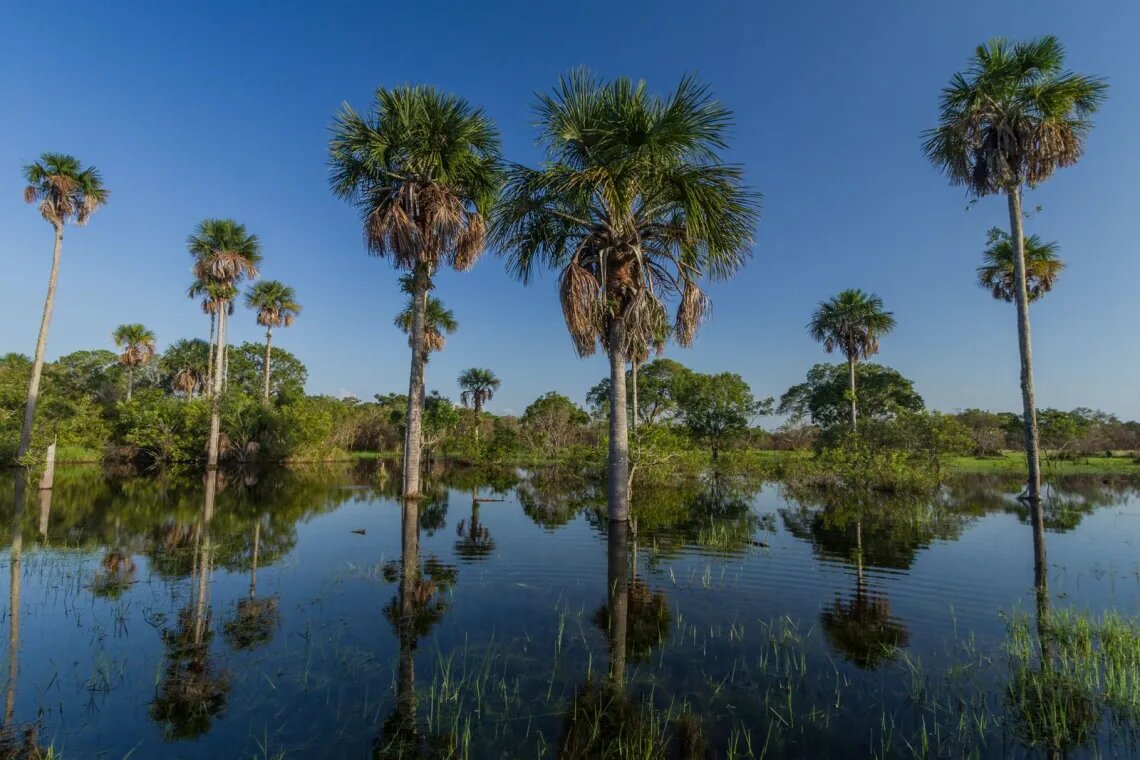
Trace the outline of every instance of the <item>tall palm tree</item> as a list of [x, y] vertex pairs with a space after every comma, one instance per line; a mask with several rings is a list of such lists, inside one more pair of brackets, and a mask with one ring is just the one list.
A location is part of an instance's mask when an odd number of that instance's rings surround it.
[[701, 278], [727, 279], [749, 258], [759, 196], [744, 187], [741, 168], [722, 163], [719, 152], [726, 147], [731, 112], [712, 98], [707, 88], [686, 77], [667, 98], [649, 94], [644, 86], [622, 78], [606, 84], [581, 69], [562, 79], [551, 95], [540, 96], [537, 108], [540, 141], [548, 159], [540, 168], [513, 167], [494, 224], [495, 235], [513, 273], [526, 284], [537, 266], [561, 270], [559, 288], [565, 321], [579, 356], [591, 355], [599, 344], [609, 356], [611, 381], [608, 512], [613, 522], [629, 518], [629, 461], [625, 365], [632, 348], [667, 317], [666, 298], [678, 300], [674, 328], [678, 343], [689, 346], [709, 302], [698, 284]]
[[892, 330], [896, 324], [893, 313], [884, 310], [881, 298], [858, 289], [847, 289], [828, 300], [820, 303], [807, 327], [812, 339], [822, 343], [829, 354], [837, 349], [846, 357], [849, 367], [849, 394], [851, 431], [857, 430], [856, 363], [878, 352], [879, 338]]
[[461, 389], [460, 400], [463, 405], [473, 407], [476, 415], [481, 416], [485, 402], [491, 400], [501, 385], [501, 381], [490, 369], [472, 368], [463, 372], [458, 379], [458, 384]]
[[[446, 335], [454, 334], [460, 326], [452, 310], [448, 309], [439, 299], [429, 295], [426, 302], [424, 323], [423, 361], [426, 365], [430, 353], [441, 351], [446, 343]], [[409, 346], [413, 345], [413, 330], [415, 321], [414, 300], [410, 298], [406, 306], [394, 319], [395, 326], [408, 335]]]
[[1021, 383], [1029, 480], [1026, 496], [1034, 505], [1035, 540], [1044, 540], [1040, 498], [1039, 438], [1034, 395], [1022, 204], [1023, 186], [1033, 188], [1048, 179], [1058, 168], [1074, 165], [1083, 153], [1085, 139], [1092, 126], [1091, 118], [1107, 94], [1105, 81], [1065, 70], [1063, 46], [1055, 36], [1044, 36], [1028, 42], [1010, 42], [999, 37], [977, 47], [965, 73], [956, 73], [941, 94], [939, 126], [924, 133], [923, 153], [955, 185], [963, 185], [975, 197], [1004, 193], [1007, 197], [1014, 266], [1014, 297], [1017, 307]]
[[119, 358], [120, 363], [127, 368], [128, 377], [127, 401], [131, 400], [133, 392], [133, 377], [135, 368], [147, 366], [157, 353], [154, 333], [143, 325], [138, 323], [118, 325], [112, 335], [115, 346], [123, 350]]
[[187, 248], [195, 260], [193, 272], [197, 281], [215, 286], [214, 293], [217, 299], [217, 331], [211, 392], [213, 396], [207, 466], [212, 469], [217, 467], [220, 430], [220, 398], [224, 373], [227, 313], [242, 281], [258, 277], [262, 257], [258, 237], [249, 233], [243, 225], [231, 219], [204, 219], [187, 239]]
[[218, 314], [225, 304], [227, 316], [233, 316], [235, 308], [233, 302], [237, 295], [237, 289], [231, 285], [223, 285], [214, 281], [196, 279], [188, 290], [188, 297], [193, 298], [202, 297], [201, 305], [202, 311], [210, 316], [210, 331], [208, 357], [205, 381], [206, 392], [212, 395], [213, 381], [213, 372]]
[[39, 203], [40, 214], [53, 228], [55, 232], [53, 254], [45, 303], [38, 335], [17, 456], [23, 458], [31, 444], [32, 431], [57, 283], [64, 228], [67, 223], [84, 226], [92, 213], [107, 202], [109, 192], [104, 186], [100, 172], [94, 167], [82, 167], [78, 159], [66, 154], [43, 153], [38, 160], [23, 166], [23, 173], [26, 184], [23, 197], [27, 203]]
[[[979, 286], [990, 291], [995, 299], [1011, 303], [1016, 300], [1017, 284], [1015, 257], [1016, 253], [1009, 234], [997, 228], [991, 228], [987, 237], [987, 245], [983, 253], [983, 264], [976, 269]], [[1035, 301], [1053, 288], [1065, 265], [1058, 255], [1059, 245], [1055, 242], [1043, 242], [1036, 234], [1025, 238], [1024, 244], [1026, 291], [1029, 302]]]
[[257, 323], [266, 327], [266, 348], [263, 371], [263, 403], [269, 403], [272, 329], [276, 327], [290, 327], [303, 308], [297, 303], [295, 289], [275, 280], [266, 280], [255, 283], [246, 294], [246, 306], [257, 311]]
[[486, 215], [500, 185], [499, 135], [490, 118], [463, 99], [426, 86], [405, 86], [393, 89], [377, 88], [371, 112], [362, 116], [346, 104], [336, 118], [330, 143], [331, 188], [336, 195], [355, 204], [362, 216], [366, 246], [371, 254], [390, 258], [395, 267], [412, 275], [412, 306], [411, 353], [404, 467], [404, 494], [407, 499], [419, 497], [424, 385], [425, 338], [428, 295], [433, 275], [440, 266], [447, 265], [463, 272], [471, 267], [484, 249]]

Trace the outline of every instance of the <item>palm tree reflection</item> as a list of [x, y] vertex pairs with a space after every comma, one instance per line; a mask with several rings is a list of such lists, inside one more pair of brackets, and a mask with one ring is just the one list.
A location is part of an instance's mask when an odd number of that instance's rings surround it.
[[193, 571], [194, 590], [190, 603], [179, 611], [176, 626], [162, 632], [166, 663], [150, 713], [152, 719], [164, 725], [166, 739], [193, 739], [209, 732], [213, 720], [225, 707], [231, 687], [230, 675], [212, 660], [210, 646], [213, 635], [210, 624], [212, 613], [208, 599], [214, 549], [209, 528], [213, 517], [217, 485], [217, 471], [209, 470], [206, 476], [205, 496], [200, 518], [195, 528]]
[[[420, 724], [417, 714], [418, 706], [415, 683], [414, 661], [417, 644], [442, 618], [447, 608], [447, 593], [454, 585], [458, 575], [455, 568], [430, 557], [421, 565], [419, 548], [420, 528], [420, 505], [415, 499], [403, 501], [401, 520], [401, 558], [398, 573], [399, 584], [396, 595], [384, 609], [384, 614], [396, 631], [398, 642], [398, 657], [395, 706], [383, 723], [378, 737], [373, 746], [373, 756], [379, 758], [412, 758], [446, 756], [454, 743], [450, 736], [428, 737]], [[385, 576], [395, 581], [396, 569], [390, 566], [385, 569]]]
[[244, 650], [253, 649], [270, 641], [279, 623], [279, 601], [276, 595], [263, 598], [257, 598], [257, 574], [261, 536], [262, 519], [254, 519], [251, 534], [251, 560], [249, 589], [247, 598], [239, 600], [236, 604], [235, 615], [224, 624], [224, 633], [227, 640], [235, 649]]
[[472, 490], [471, 514], [469, 520], [461, 520], [457, 526], [458, 539], [455, 543], [455, 552], [461, 558], [467, 560], [476, 560], [486, 558], [494, 552], [496, 546], [488, 528], [483, 525], [480, 520], [480, 501], [476, 490]]

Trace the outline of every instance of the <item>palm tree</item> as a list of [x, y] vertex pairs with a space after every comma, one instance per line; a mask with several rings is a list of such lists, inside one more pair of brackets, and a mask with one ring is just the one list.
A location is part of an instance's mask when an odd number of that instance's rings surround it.
[[[1015, 251], [1008, 233], [992, 227], [987, 236], [987, 245], [983, 253], [983, 265], [977, 268], [978, 284], [984, 289], [991, 291], [995, 299], [1011, 303], [1015, 301], [1017, 289]], [[1033, 302], [1052, 289], [1065, 265], [1058, 256], [1059, 246], [1056, 242], [1044, 242], [1036, 235], [1026, 237], [1024, 244], [1026, 289], [1029, 302]]]
[[22, 167], [25, 181], [24, 198], [27, 203], [38, 203], [41, 216], [53, 226], [55, 234], [53, 256], [44, 308], [36, 346], [17, 458], [23, 458], [30, 447], [36, 406], [44, 362], [46, 343], [53, 308], [59, 268], [64, 228], [67, 223], [84, 226], [94, 211], [107, 202], [109, 192], [104, 186], [100, 172], [94, 167], [83, 168], [78, 159], [66, 154], [43, 153], [38, 160]]
[[272, 328], [277, 327], [290, 327], [303, 308], [296, 301], [295, 289], [275, 280], [267, 280], [255, 283], [246, 294], [246, 306], [257, 311], [257, 323], [266, 327], [266, 348], [263, 371], [263, 403], [269, 402]]
[[217, 300], [217, 331], [211, 392], [213, 396], [207, 465], [211, 469], [217, 466], [220, 429], [220, 400], [224, 370], [227, 313], [242, 281], [247, 278], [252, 279], [258, 277], [261, 260], [260, 243], [256, 235], [248, 233], [245, 226], [231, 219], [204, 219], [187, 239], [188, 250], [195, 259], [194, 274], [197, 281], [214, 287], [213, 293]]
[[548, 160], [539, 168], [514, 167], [495, 217], [494, 233], [513, 273], [526, 284], [537, 265], [561, 270], [559, 288], [565, 321], [579, 356], [592, 355], [599, 344], [609, 356], [611, 383], [608, 510], [611, 521], [627, 521], [629, 514], [629, 461], [625, 364], [633, 348], [668, 318], [665, 299], [677, 299], [674, 333], [680, 345], [689, 345], [709, 303], [698, 283], [704, 275], [717, 280], [729, 277], [749, 258], [752, 232], [758, 216], [757, 195], [743, 186], [741, 168], [722, 163], [719, 154], [725, 147], [732, 114], [692, 78], [684, 78], [674, 92], [664, 98], [649, 94], [644, 86], [622, 78], [606, 84], [581, 69], [562, 79], [551, 95], [541, 96], [537, 107], [540, 137]]
[[[454, 334], [460, 328], [453, 311], [449, 309], [438, 298], [428, 295], [426, 302], [424, 323], [423, 364], [427, 363], [431, 352], [441, 351], [446, 343], [446, 335]], [[410, 296], [404, 308], [394, 319], [394, 325], [408, 336], [409, 347], [413, 346], [413, 331], [415, 318], [414, 309], [414, 299], [412, 295], [412, 279], [408, 276], [400, 277], [401, 289]]]
[[1022, 204], [1022, 186], [1033, 188], [1048, 179], [1059, 168], [1074, 165], [1083, 154], [1084, 140], [1092, 126], [1091, 118], [1104, 98], [1108, 86], [1102, 80], [1070, 72], [1064, 68], [1064, 48], [1056, 37], [1045, 36], [1032, 41], [1015, 43], [999, 38], [977, 47], [966, 74], [957, 73], [942, 91], [940, 125], [924, 134], [923, 153], [955, 185], [965, 186], [969, 194], [978, 197], [1002, 193], [1007, 197], [1014, 266], [1014, 297], [1017, 309], [1022, 394], [1029, 478], [1026, 497], [1034, 504], [1035, 540], [1044, 540], [1040, 498], [1039, 438], [1034, 395]]
[[112, 334], [114, 345], [123, 350], [119, 358], [120, 363], [127, 368], [128, 376], [127, 400], [131, 401], [133, 390], [133, 377], [135, 368], [145, 366], [156, 356], [155, 334], [140, 323], [119, 325]]
[[829, 354], [837, 348], [847, 358], [849, 369], [850, 430], [855, 431], [857, 427], [856, 375], [855, 368], [857, 362], [878, 352], [879, 338], [892, 330], [896, 324], [893, 313], [884, 311], [881, 298], [858, 289], [847, 289], [827, 301], [821, 302], [807, 327], [812, 339], [822, 343]]
[[484, 403], [492, 399], [495, 393], [501, 386], [501, 381], [490, 369], [472, 368], [463, 372], [458, 379], [458, 384], [462, 390], [460, 396], [460, 400], [463, 405], [473, 407], [477, 417], [482, 415]]
[[346, 104], [337, 116], [330, 145], [331, 187], [336, 195], [355, 204], [361, 214], [367, 248], [374, 256], [389, 257], [396, 268], [412, 274], [411, 365], [410, 369], [404, 470], [404, 497], [417, 498], [420, 490], [425, 341], [428, 294], [435, 271], [444, 264], [463, 272], [471, 267], [484, 249], [486, 216], [500, 183], [499, 135], [489, 117], [463, 99], [426, 86], [405, 86], [394, 89], [377, 88], [371, 112], [363, 117]]
[[206, 341], [199, 339], [180, 339], [171, 344], [164, 353], [161, 359], [161, 367], [172, 392], [184, 394], [188, 400], [203, 386], [208, 375], [208, 356], [212, 355], [212, 345], [208, 346]]
[[206, 392], [212, 395], [213, 381], [213, 372], [217, 324], [219, 311], [225, 306], [228, 317], [234, 314], [233, 300], [237, 297], [237, 289], [231, 285], [223, 285], [214, 281], [196, 279], [191, 285], [187, 293], [190, 298], [202, 297], [201, 305], [202, 311], [210, 316], [210, 333], [207, 366], [205, 381]]

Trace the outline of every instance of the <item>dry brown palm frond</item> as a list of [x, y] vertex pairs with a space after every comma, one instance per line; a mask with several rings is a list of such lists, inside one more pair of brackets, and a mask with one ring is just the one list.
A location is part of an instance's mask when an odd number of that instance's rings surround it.
[[626, 357], [632, 361], [643, 362], [647, 360], [651, 351], [656, 350], [661, 353], [670, 328], [666, 306], [650, 288], [643, 288], [638, 290], [627, 304], [624, 312], [623, 351]]
[[484, 250], [486, 234], [486, 224], [482, 215], [474, 212], [465, 212], [465, 224], [456, 239], [452, 266], [459, 271], [468, 271], [474, 264]]
[[[445, 336], [439, 332], [433, 329], [426, 329], [424, 337], [424, 347], [426, 352], [436, 352], [440, 351], [444, 348], [446, 341]], [[411, 345], [411, 338], [409, 338], [409, 345]]]
[[579, 356], [590, 356], [596, 351], [596, 341], [599, 334], [599, 315], [601, 304], [598, 279], [593, 274], [576, 262], [572, 262], [562, 272], [559, 285], [560, 295], [565, 321]]
[[45, 199], [40, 204], [39, 209], [43, 218], [50, 223], [55, 224], [61, 224], [64, 216], [59, 213], [57, 207], [49, 200]]
[[85, 195], [76, 215], [76, 224], [80, 226], [84, 226], [92, 214], [100, 206], [100, 201], [98, 197], [91, 195]]
[[30, 204], [36, 201], [37, 195], [37, 191], [35, 187], [31, 185], [29, 185], [24, 188], [23, 195], [24, 201]]
[[708, 310], [710, 302], [706, 294], [694, 283], [690, 280], [686, 280], [680, 303], [678, 307], [674, 329], [677, 341], [682, 346], [687, 347], [691, 344], [696, 331]]

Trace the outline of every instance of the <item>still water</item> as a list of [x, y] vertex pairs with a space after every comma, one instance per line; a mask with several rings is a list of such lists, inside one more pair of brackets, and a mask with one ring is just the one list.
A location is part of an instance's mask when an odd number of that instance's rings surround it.
[[[1054, 755], [1129, 757], [1140, 751], [1129, 711], [1060, 716], [1088, 724], [1043, 744], [1039, 724], [1011, 702], [1010, 619], [1039, 614], [1028, 516], [1011, 496], [1018, 484], [998, 479], [961, 479], [931, 501], [825, 497], [732, 475], [635, 493], [636, 525], [614, 530], [604, 518], [604, 488], [576, 472], [437, 471], [425, 499], [413, 506], [393, 499], [399, 478], [381, 463], [355, 467], [187, 477], [112, 478], [95, 469], [60, 470], [54, 491], [8, 501], [2, 580], [6, 662], [1, 754], [48, 747], [63, 758], [400, 757], [996, 757]], [[1127, 480], [1075, 478], [1055, 482], [1048, 508], [1048, 606], [1090, 612], [1140, 613], [1140, 486]], [[9, 474], [2, 492], [18, 492]]]

